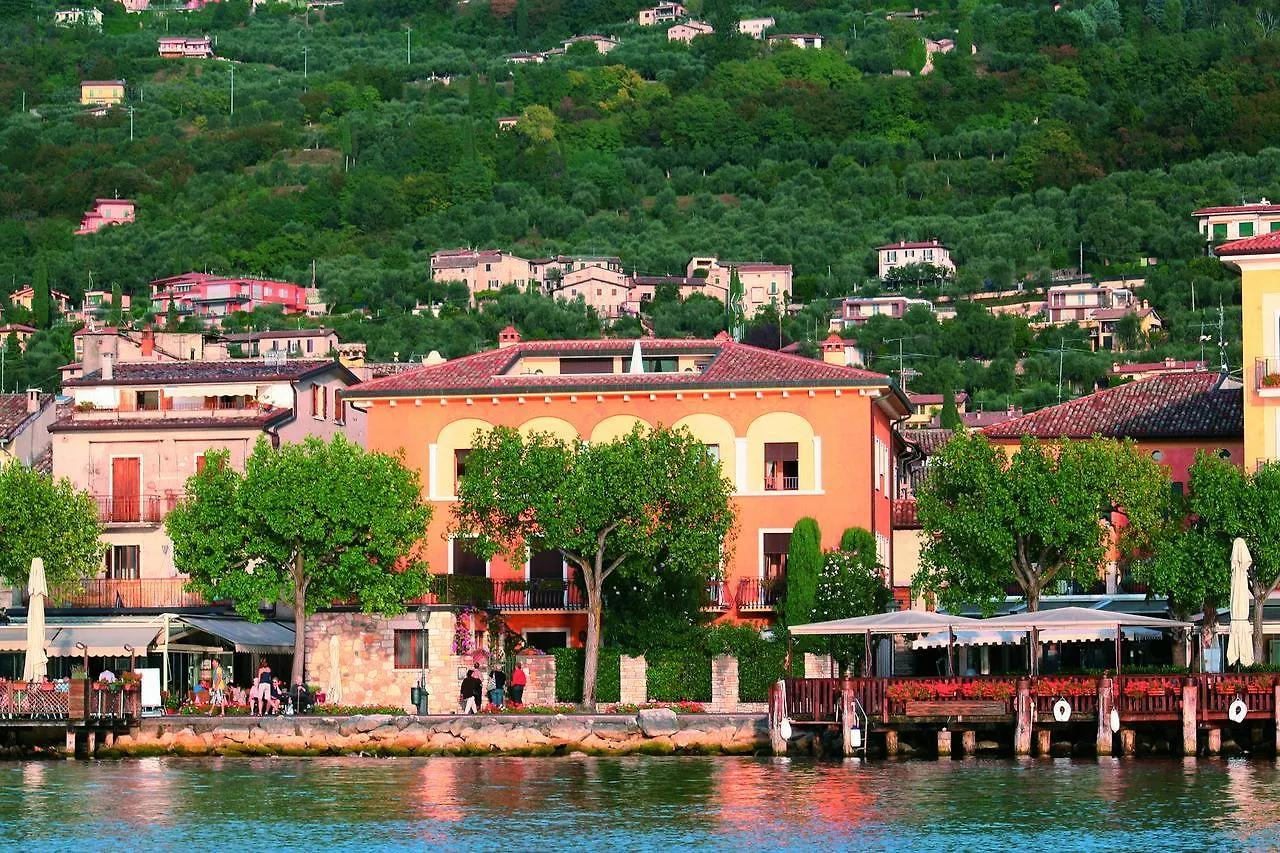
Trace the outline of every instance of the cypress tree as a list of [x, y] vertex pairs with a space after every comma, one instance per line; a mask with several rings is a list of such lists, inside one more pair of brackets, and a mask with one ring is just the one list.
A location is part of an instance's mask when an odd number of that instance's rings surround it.
[[940, 415], [940, 424], [942, 428], [955, 430], [963, 429], [963, 422], [959, 415], [955, 393], [950, 384], [944, 386], [943, 395], [943, 403]]
[[48, 278], [47, 262], [43, 256], [38, 256], [35, 263], [32, 286], [34, 291], [32, 303], [32, 311], [33, 325], [41, 329], [46, 329], [50, 327], [52, 309], [50, 288]]
[[122, 293], [121, 287], [118, 283], [114, 283], [112, 287], [111, 306], [108, 314], [107, 323], [109, 326], [118, 327], [123, 324]]
[[799, 520], [792, 531], [788, 552], [786, 568], [786, 597], [783, 603], [783, 621], [787, 626], [807, 623], [811, 619], [819, 576], [823, 563], [820, 528], [816, 520], [807, 517]]

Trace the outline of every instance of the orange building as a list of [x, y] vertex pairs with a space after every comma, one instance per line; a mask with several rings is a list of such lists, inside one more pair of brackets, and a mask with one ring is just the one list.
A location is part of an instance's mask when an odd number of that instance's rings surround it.
[[834, 364], [747, 346], [722, 335], [714, 340], [521, 341], [514, 328], [502, 332], [497, 349], [371, 381], [351, 390], [345, 398], [367, 411], [368, 449], [387, 452], [403, 451], [408, 464], [420, 472], [425, 493], [435, 509], [424, 551], [434, 573], [487, 579], [509, 625], [540, 647], [577, 643], [586, 621], [576, 589], [551, 594], [536, 591], [537, 581], [555, 585], [572, 579], [558, 552], [534, 553], [521, 565], [481, 560], [448, 535], [456, 484], [475, 434], [499, 425], [597, 443], [622, 437], [637, 424], [687, 427], [720, 461], [725, 476], [733, 482], [738, 524], [736, 543], [725, 568], [725, 580], [709, 590], [709, 605], [730, 618], [764, 621], [771, 616], [785, 565], [791, 529], [799, 519], [810, 515], [821, 525], [824, 547], [836, 547], [843, 529], [857, 525], [875, 532], [881, 563], [890, 564], [893, 424], [908, 415], [908, 403], [885, 375], [843, 366], [843, 351], [831, 353]]

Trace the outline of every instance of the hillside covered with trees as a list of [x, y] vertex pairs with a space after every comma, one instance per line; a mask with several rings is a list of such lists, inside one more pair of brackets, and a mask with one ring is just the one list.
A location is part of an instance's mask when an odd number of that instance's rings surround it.
[[[1190, 212], [1206, 204], [1280, 196], [1280, 149], [1266, 147], [1280, 131], [1280, 6], [1199, 0], [923, 3], [893, 5], [792, 0], [755, 6], [708, 0], [690, 9], [717, 29], [687, 45], [668, 42], [664, 27], [636, 26], [637, 0], [472, 0], [468, 3], [355, 0], [322, 9], [231, 0], [194, 12], [128, 14], [115, 2], [102, 2], [104, 29], [56, 28], [46, 0], [0, 1], [0, 294], [25, 285], [43, 265], [51, 287], [76, 297], [92, 281], [133, 295], [143, 314], [149, 280], [199, 268], [308, 282], [313, 271], [335, 313], [368, 308], [370, 317], [331, 320], [346, 338], [369, 341], [372, 358], [408, 357], [435, 349], [452, 357], [487, 345], [508, 321], [534, 337], [600, 335], [590, 310], [514, 293], [474, 311], [429, 276], [429, 253], [449, 246], [501, 247], [529, 257], [559, 253], [616, 253], [630, 272], [677, 273], [694, 253], [793, 264], [796, 299], [811, 307], [783, 321], [787, 338], [811, 343], [825, 335], [831, 299], [875, 288], [875, 246], [892, 239], [939, 238], [954, 249], [958, 293], [1047, 281], [1051, 270], [1077, 266], [1111, 274], [1156, 257], [1144, 295], [1161, 311], [1168, 332], [1154, 353], [1198, 354], [1202, 320], [1216, 325], [1218, 302], [1226, 304], [1228, 339], [1238, 340], [1238, 297], [1229, 274], [1207, 258]], [[955, 322], [915, 316], [871, 325], [860, 336], [878, 356], [898, 351], [891, 339], [911, 335], [922, 391], [958, 381], [985, 400], [1040, 404], [1058, 330], [1033, 335], [1025, 322], [962, 310]], [[721, 309], [698, 300], [654, 305], [659, 334], [708, 334], [724, 327]], [[136, 198], [138, 222], [78, 238], [71, 233], [94, 197]], [[737, 18], [768, 14], [776, 31], [821, 33], [823, 50], [774, 47], [736, 33]], [[129, 110], [92, 117], [77, 103], [81, 79], [125, 79]], [[220, 60], [170, 60], [157, 56], [156, 39], [166, 33], [209, 34]], [[612, 34], [622, 43], [605, 56], [580, 43], [542, 63], [511, 64], [504, 54], [553, 49], [571, 35]], [[70, 342], [66, 331], [37, 338], [22, 370], [41, 384]], [[1077, 391], [1091, 386], [1112, 356], [1073, 354], [1064, 372]], [[924, 75], [926, 37], [956, 42]], [[439, 317], [406, 314], [416, 303], [450, 301]], [[1034, 381], [1012, 382], [1019, 361]], [[513, 130], [497, 129], [502, 116], [520, 117]], [[22, 313], [0, 299], [7, 322]]]

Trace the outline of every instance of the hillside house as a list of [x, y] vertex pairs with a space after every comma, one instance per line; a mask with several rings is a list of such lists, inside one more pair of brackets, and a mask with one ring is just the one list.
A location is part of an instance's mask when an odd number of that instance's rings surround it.
[[134, 201], [126, 199], [96, 199], [93, 208], [86, 212], [79, 227], [74, 233], [80, 235], [95, 233], [106, 226], [126, 224], [135, 221], [136, 205]]
[[621, 42], [614, 38], [598, 35], [585, 35], [569, 38], [562, 43], [562, 49], [566, 51], [576, 44], [587, 43], [593, 45], [599, 54], [606, 54], [619, 45]]
[[879, 296], [875, 297], [847, 297], [841, 301], [837, 322], [843, 328], [849, 328], [866, 322], [874, 316], [886, 316], [897, 319], [902, 317], [913, 307], [919, 307], [934, 311], [934, 306], [929, 300], [912, 298], [901, 296]]
[[670, 26], [667, 31], [668, 41], [678, 41], [689, 45], [695, 37], [714, 33], [714, 28], [709, 24], [701, 21], [690, 20]]
[[776, 34], [768, 36], [768, 43], [771, 47], [786, 44], [790, 44], [801, 49], [820, 49], [823, 45], [823, 37], [819, 34], [808, 33], [804, 34]]
[[877, 247], [878, 259], [878, 275], [883, 281], [891, 270], [915, 264], [927, 264], [954, 272], [956, 268], [949, 248], [934, 239], [929, 241], [914, 242], [902, 241]]
[[79, 25], [87, 26], [101, 32], [103, 16], [101, 11], [95, 8], [71, 8], [54, 11], [54, 20], [55, 26], [65, 28], [73, 27]]
[[476, 250], [465, 248], [435, 251], [431, 257], [431, 273], [433, 282], [460, 282], [465, 283], [473, 300], [477, 292], [498, 290], [505, 286], [514, 285], [524, 290], [534, 278], [531, 269], [531, 261], [499, 250]]
[[1113, 286], [1106, 283], [1083, 282], [1049, 287], [1046, 294], [1046, 320], [1054, 325], [1072, 322], [1087, 322], [1098, 310], [1111, 309], [1128, 309], [1135, 303], [1132, 291], [1126, 287]]
[[733, 270], [737, 272], [743, 288], [743, 312], [745, 317], [750, 318], [763, 308], [772, 305], [783, 311], [789, 303], [792, 290], [792, 266], [760, 262], [738, 261], [720, 261], [717, 256], [694, 256], [686, 268], [686, 277], [706, 279], [704, 294], [729, 302], [729, 287]]
[[80, 104], [85, 105], [112, 106], [123, 103], [125, 98], [125, 84], [124, 80], [102, 81], [90, 81], [81, 81], [80, 88]]
[[754, 39], [761, 40], [768, 29], [776, 25], [776, 20], [772, 17], [759, 17], [753, 18], [743, 19], [739, 21], [738, 26], [739, 32]]
[[259, 306], [281, 305], [285, 314], [307, 313], [309, 305], [319, 298], [316, 289], [287, 282], [241, 277], [224, 277], [203, 273], [192, 272], [152, 281], [151, 305], [156, 314], [166, 314], [172, 302], [178, 314], [216, 319], [236, 311], [250, 312]]
[[166, 36], [158, 39], [158, 51], [160, 56], [166, 58], [187, 58], [210, 59], [214, 58], [211, 42], [208, 37], [188, 37], [180, 36], [170, 37]]
[[640, 26], [651, 26], [670, 23], [687, 16], [687, 11], [683, 5], [673, 2], [665, 2], [648, 9], [639, 10], [637, 21]]
[[7, 348], [10, 337], [17, 341], [18, 352], [25, 352], [31, 338], [36, 334], [37, 330], [33, 327], [21, 324], [0, 325], [0, 348]]
[[1197, 220], [1198, 228], [1211, 253], [1216, 246], [1226, 242], [1258, 236], [1280, 231], [1280, 204], [1274, 204], [1264, 197], [1258, 203], [1233, 206], [1210, 207], [1197, 210], [1193, 214]]
[[[9, 295], [11, 305], [20, 306], [28, 311], [32, 310], [34, 301], [35, 291], [31, 286], [25, 286]], [[58, 313], [65, 316], [71, 313], [72, 309], [70, 297], [66, 294], [56, 290], [50, 289], [51, 304], [56, 308]]]

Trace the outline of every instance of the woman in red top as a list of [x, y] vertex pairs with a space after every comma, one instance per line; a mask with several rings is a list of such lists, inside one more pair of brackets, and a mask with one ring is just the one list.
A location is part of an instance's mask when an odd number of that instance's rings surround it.
[[527, 676], [522, 663], [517, 662], [515, 669], [511, 676], [509, 685], [512, 702], [516, 704], [523, 704], [523, 693], [528, 681]]

